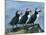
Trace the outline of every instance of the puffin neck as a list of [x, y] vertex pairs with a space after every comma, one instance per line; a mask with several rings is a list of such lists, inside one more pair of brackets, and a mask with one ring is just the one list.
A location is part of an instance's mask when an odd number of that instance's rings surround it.
[[26, 12], [25, 15], [26, 16], [30, 13], [28, 12]]
[[15, 15], [18, 17], [21, 15], [17, 14]]
[[35, 15], [37, 15], [39, 13], [35, 11]]

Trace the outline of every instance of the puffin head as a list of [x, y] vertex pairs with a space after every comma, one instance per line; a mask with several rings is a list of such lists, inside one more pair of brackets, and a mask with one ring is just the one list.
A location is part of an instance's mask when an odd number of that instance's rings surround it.
[[20, 15], [18, 16], [22, 15], [22, 12], [19, 10], [17, 10], [16, 13], [16, 15]]
[[36, 15], [37, 13], [38, 15], [41, 11], [41, 9], [37, 8], [35, 10]]
[[28, 13], [32, 12], [30, 8], [26, 8], [26, 14], [30, 14]]

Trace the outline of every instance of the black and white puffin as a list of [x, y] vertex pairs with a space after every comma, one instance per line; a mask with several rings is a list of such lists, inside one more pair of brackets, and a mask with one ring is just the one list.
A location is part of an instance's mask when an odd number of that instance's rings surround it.
[[37, 8], [36, 7], [35, 12], [30, 18], [27, 24], [33, 23], [34, 25], [34, 22], [38, 19], [39, 15], [39, 14], [41, 11], [41, 10]]
[[41, 10], [38, 8], [36, 8], [35, 11], [36, 12], [32, 15], [27, 23], [28, 24], [32, 24], [34, 27], [34, 25], [38, 25], [38, 29], [40, 29], [42, 33], [43, 32], [45, 31], [41, 29], [40, 25], [36, 23], [40, 15]]
[[29, 12], [31, 12], [31, 10], [29, 11], [28, 9], [30, 8], [27, 8], [24, 15], [23, 15], [18, 23], [19, 24], [25, 24], [28, 18]]
[[12, 19], [10, 23], [12, 25], [16, 25], [17, 24], [19, 20], [19, 15], [20, 17], [21, 13], [20, 14], [18, 9], [16, 12], [16, 14]]

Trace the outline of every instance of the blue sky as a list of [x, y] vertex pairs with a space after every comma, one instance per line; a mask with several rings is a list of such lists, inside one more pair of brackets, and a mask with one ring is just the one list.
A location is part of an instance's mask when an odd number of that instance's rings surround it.
[[25, 10], [27, 8], [31, 8], [31, 9], [34, 13], [35, 8], [40, 8], [42, 10], [41, 14], [39, 18], [39, 23], [42, 29], [44, 29], [44, 25], [43, 27], [44, 23], [44, 18], [43, 20], [44, 16], [44, 3], [40, 2], [18, 2], [10, 0], [6, 0], [6, 28], [10, 27], [9, 23], [11, 20], [15, 15], [16, 10], [20, 9], [21, 10]]

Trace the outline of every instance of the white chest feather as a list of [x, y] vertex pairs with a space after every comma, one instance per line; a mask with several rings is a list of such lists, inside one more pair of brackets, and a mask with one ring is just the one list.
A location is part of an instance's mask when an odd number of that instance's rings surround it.
[[37, 18], [39, 18], [39, 14], [38, 13]]
[[29, 20], [31, 16], [32, 15], [28, 15], [28, 20], [27, 18], [26, 25]]
[[28, 15], [28, 18], [30, 18], [30, 15]]
[[21, 17], [19, 17], [19, 19], [20, 21]]
[[34, 23], [35, 24], [39, 23], [38, 22], [39, 16], [39, 14], [38, 14], [36, 19]]

